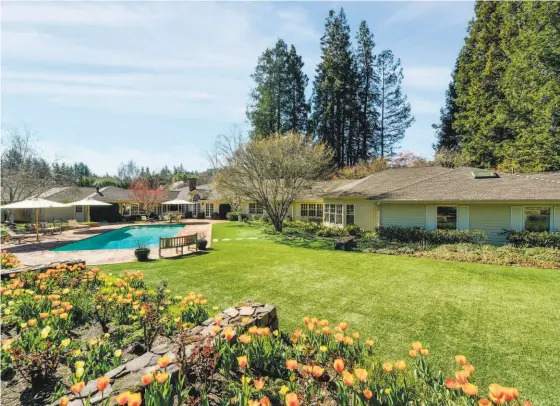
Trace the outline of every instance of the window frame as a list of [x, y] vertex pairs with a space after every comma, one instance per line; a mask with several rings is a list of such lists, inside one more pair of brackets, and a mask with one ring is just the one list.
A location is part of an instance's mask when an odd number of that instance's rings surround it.
[[250, 215], [264, 215], [264, 208], [261, 202], [249, 202], [248, 206], [248, 210]]
[[75, 213], [83, 213], [83, 206], [79, 205], [81, 206], [75, 206]]
[[[345, 225], [354, 225], [355, 223], [355, 204], [346, 204], [345, 207], [345, 211], [344, 215], [345, 219]], [[348, 208], [351, 207], [352, 207], [352, 213], [350, 214], [348, 212]], [[351, 222], [349, 222], [349, 216], [353, 217], [352, 218]]]
[[331, 224], [339, 226], [343, 226], [344, 212], [344, 204], [333, 203], [324, 204], [323, 217], [324, 224], [325, 223]]
[[308, 217], [309, 215], [309, 204], [305, 203], [301, 203], [303, 204], [300, 204], [300, 216], [303, 217]]
[[[458, 205], [436, 205], [436, 230], [458, 230], [459, 218], [459, 214]], [[438, 218], [439, 220], [438, 211], [439, 207], [444, 208], [454, 208], [455, 210], [455, 228], [440, 228]]]
[[212, 203], [206, 203], [205, 206], [205, 216], [207, 217], [211, 217], [211, 215], [214, 210], [213, 209], [214, 204]]
[[526, 225], [527, 221], [527, 217], [526, 210], [529, 209], [548, 209], [549, 215], [548, 214], [549, 219], [548, 226], [547, 230], [544, 231], [548, 232], [552, 231], [553, 224], [553, 215], [554, 217], [553, 210], [554, 210], [553, 206], [548, 206], [526, 205], [528, 206], [523, 206], [523, 231], [536, 232], [540, 232], [538, 231], [528, 230]]

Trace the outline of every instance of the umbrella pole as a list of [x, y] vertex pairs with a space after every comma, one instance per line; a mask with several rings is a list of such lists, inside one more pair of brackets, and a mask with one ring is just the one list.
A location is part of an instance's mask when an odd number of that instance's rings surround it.
[[88, 217], [87, 215], [88, 224], [89, 226], [90, 220], [90, 212], [91, 206], [87, 206], [88, 208]]
[[37, 241], [39, 241], [39, 237], [38, 222], [39, 224], [38, 220], [39, 210], [40, 209], [36, 208], [36, 237]]

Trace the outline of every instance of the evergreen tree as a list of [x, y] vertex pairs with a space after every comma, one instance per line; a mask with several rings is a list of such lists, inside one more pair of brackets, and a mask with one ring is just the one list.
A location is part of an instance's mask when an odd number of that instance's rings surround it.
[[373, 149], [376, 143], [374, 137], [374, 133], [378, 119], [378, 114], [376, 110], [376, 105], [378, 101], [378, 92], [379, 78], [375, 69], [375, 57], [374, 50], [375, 44], [373, 34], [371, 34], [366, 22], [362, 20], [356, 38], [357, 48], [356, 52], [357, 74], [358, 79], [357, 100], [359, 106], [357, 136], [357, 147], [356, 156], [357, 160], [367, 160], [371, 158]]
[[309, 80], [302, 70], [304, 64], [301, 57], [297, 53], [293, 44], [288, 52], [287, 44], [280, 38], [273, 49], [267, 49], [259, 58], [255, 71], [251, 76], [255, 82], [255, 86], [250, 95], [251, 104], [247, 106], [247, 116], [253, 127], [251, 138], [260, 138], [269, 136], [277, 132], [284, 133], [290, 131], [306, 132], [307, 128], [307, 119], [309, 108], [305, 99], [305, 89]]
[[387, 155], [392, 155], [399, 142], [404, 138], [405, 132], [415, 120], [411, 114], [411, 108], [406, 96], [402, 94], [401, 85], [403, 78], [403, 71], [400, 65], [400, 60], [395, 61], [392, 51], [388, 50], [384, 50], [377, 56], [375, 66], [377, 74], [379, 78], [379, 96], [377, 104], [377, 109], [379, 116], [379, 123], [376, 129], [376, 141], [375, 150], [378, 156], [383, 158]]
[[457, 108], [456, 99], [457, 95], [455, 87], [455, 77], [457, 70], [457, 64], [452, 74], [452, 78], [445, 95], [446, 97], [445, 106], [440, 109], [440, 124], [433, 124], [432, 126], [436, 131], [436, 138], [437, 140], [433, 147], [436, 152], [443, 150], [456, 152], [460, 150], [460, 136], [453, 127], [453, 120], [458, 110]]

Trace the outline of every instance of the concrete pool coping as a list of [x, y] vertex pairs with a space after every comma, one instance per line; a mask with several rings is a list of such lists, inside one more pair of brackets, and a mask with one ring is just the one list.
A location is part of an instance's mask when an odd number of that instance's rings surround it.
[[[170, 223], [159, 222], [151, 224], [135, 224], [131, 223], [115, 224], [91, 228], [86, 230], [68, 230], [53, 236], [42, 236], [42, 241], [19, 244], [12, 243], [3, 244], [1, 248], [16, 255], [24, 265], [34, 265], [69, 260], [84, 260], [88, 264], [94, 265], [135, 262], [134, 249], [88, 250], [66, 251], [51, 251], [52, 249], [114, 230], [134, 225], [165, 225]], [[181, 222], [184, 226], [177, 236], [197, 233], [199, 237], [205, 236], [210, 247], [212, 240], [212, 224], [223, 221], [215, 220], [198, 220], [191, 219]], [[152, 248], [149, 259], [158, 259], [158, 249]], [[162, 252], [167, 257], [171, 256], [169, 252]]]

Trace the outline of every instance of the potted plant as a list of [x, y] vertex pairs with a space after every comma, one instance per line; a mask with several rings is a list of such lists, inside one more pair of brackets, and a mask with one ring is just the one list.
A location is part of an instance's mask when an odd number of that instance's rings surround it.
[[197, 243], [198, 249], [202, 250], [206, 250], [206, 249], [208, 242], [205, 235], [203, 233], [200, 238], [197, 241]]
[[148, 261], [150, 252], [150, 248], [146, 245], [139, 242], [136, 243], [137, 247], [134, 252], [136, 257], [139, 262], [144, 262]]

